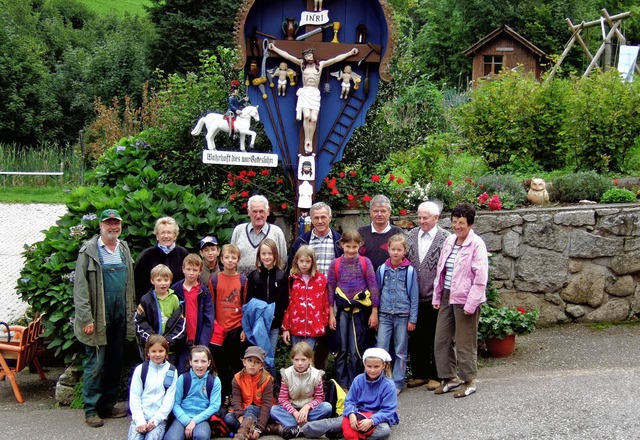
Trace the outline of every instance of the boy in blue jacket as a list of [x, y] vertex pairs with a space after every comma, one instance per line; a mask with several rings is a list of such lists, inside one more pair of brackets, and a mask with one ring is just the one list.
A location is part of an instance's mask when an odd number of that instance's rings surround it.
[[200, 281], [199, 277], [202, 271], [203, 261], [199, 255], [191, 253], [185, 257], [182, 268], [185, 278], [172, 286], [176, 294], [184, 303], [185, 310], [186, 332], [185, 343], [177, 350], [178, 360], [176, 367], [181, 374], [188, 370], [188, 359], [191, 348], [196, 345], [208, 346], [213, 332], [214, 314], [214, 306], [212, 298], [207, 287]]

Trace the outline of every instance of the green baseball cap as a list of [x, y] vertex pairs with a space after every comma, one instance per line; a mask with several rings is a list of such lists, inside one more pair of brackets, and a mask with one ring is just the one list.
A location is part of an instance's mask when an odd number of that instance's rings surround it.
[[102, 222], [108, 219], [116, 219], [120, 221], [122, 221], [122, 219], [118, 211], [114, 209], [107, 209], [102, 212], [100, 216], [100, 220], [98, 221]]

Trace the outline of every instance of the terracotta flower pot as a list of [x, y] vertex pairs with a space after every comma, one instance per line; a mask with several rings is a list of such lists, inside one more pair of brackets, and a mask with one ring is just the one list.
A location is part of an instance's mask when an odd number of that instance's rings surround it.
[[488, 351], [491, 356], [499, 358], [506, 357], [510, 356], [514, 351], [516, 342], [515, 335], [506, 335], [503, 339], [491, 338], [485, 339], [485, 343]]

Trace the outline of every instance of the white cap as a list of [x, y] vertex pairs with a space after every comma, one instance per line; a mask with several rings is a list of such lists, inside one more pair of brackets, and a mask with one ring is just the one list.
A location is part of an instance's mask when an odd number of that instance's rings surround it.
[[378, 358], [385, 362], [391, 362], [391, 358], [387, 351], [381, 348], [369, 348], [364, 352], [363, 357], [363, 363], [368, 357]]

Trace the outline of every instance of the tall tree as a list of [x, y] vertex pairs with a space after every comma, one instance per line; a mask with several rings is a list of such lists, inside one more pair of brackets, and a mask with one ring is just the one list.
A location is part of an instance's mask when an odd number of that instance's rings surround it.
[[153, 47], [152, 64], [167, 73], [184, 73], [197, 71], [199, 64], [199, 52], [206, 49], [214, 50], [219, 46], [231, 47], [232, 41], [232, 35], [236, 13], [241, 0], [152, 0], [152, 5], [149, 9], [149, 17], [156, 26], [158, 37]]

